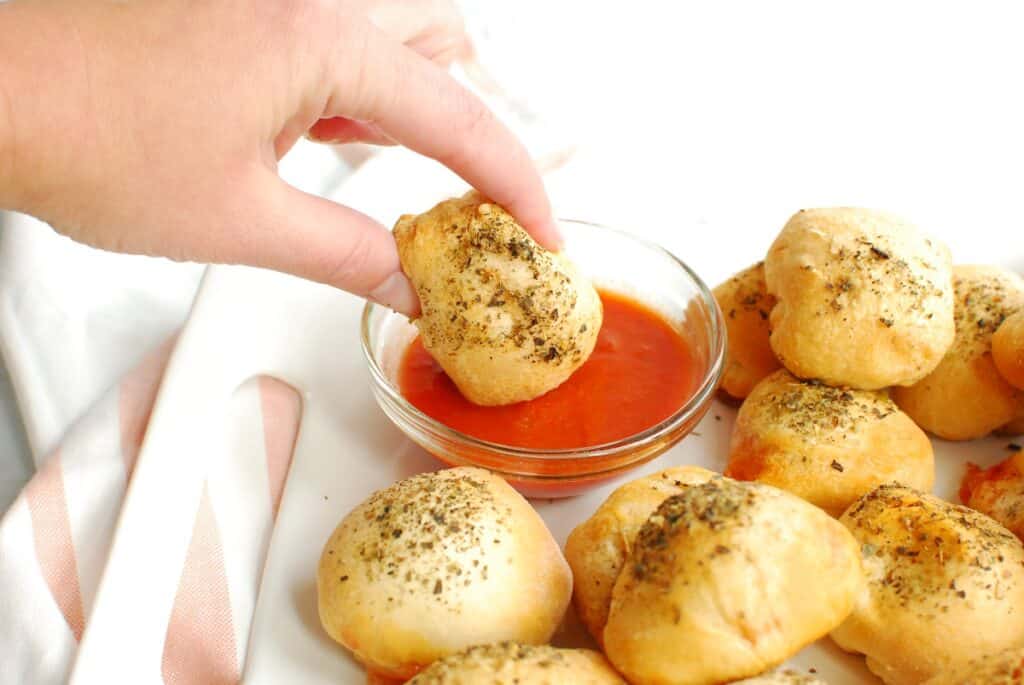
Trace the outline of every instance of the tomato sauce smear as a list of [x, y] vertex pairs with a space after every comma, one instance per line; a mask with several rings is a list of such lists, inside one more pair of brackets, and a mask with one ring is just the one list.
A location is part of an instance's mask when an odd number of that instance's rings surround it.
[[694, 354], [682, 335], [653, 310], [627, 296], [600, 291], [605, 313], [593, 354], [565, 383], [539, 398], [511, 405], [491, 407], [475, 405], [465, 398], [417, 338], [405, 352], [398, 376], [400, 392], [415, 407], [448, 427], [477, 438], [503, 445], [539, 449], [565, 449], [589, 447], [619, 440], [644, 431], [671, 416], [694, 394], [701, 376]]

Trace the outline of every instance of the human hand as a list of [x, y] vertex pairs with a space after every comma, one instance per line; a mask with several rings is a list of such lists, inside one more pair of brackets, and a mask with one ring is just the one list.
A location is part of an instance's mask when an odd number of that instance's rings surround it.
[[[400, 268], [391, 232], [359, 212], [289, 187], [276, 175], [277, 162], [306, 131], [316, 140], [397, 142], [445, 164], [515, 216], [543, 244], [554, 248], [559, 240], [541, 180], [525, 149], [480, 101], [457, 84], [438, 64], [448, 61], [466, 45], [458, 16], [447, 2], [424, 0], [216, 0], [199, 4], [185, 0], [139, 0], [128, 3], [105, 0], [12, 1], [0, 7], [0, 204], [40, 217], [71, 238], [104, 249], [207, 262], [242, 263], [282, 270], [339, 287], [412, 314], [419, 302]], [[3, 153], [4, 92], [10, 115], [7, 155]], [[2, 166], [7, 161], [10, 179], [3, 185]]]

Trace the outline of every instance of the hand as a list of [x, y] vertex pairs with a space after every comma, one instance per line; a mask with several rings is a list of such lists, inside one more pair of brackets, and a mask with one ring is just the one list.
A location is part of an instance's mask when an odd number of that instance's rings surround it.
[[545, 246], [556, 247], [558, 236], [541, 181], [525, 149], [480, 101], [457, 84], [437, 63], [449, 61], [466, 44], [458, 17], [447, 2], [340, 0], [136, 0], [128, 3], [109, 0], [18, 0], [0, 5], [0, 152], [3, 156], [4, 92], [8, 95], [10, 116], [7, 160], [12, 181], [0, 193], [0, 203], [40, 217], [73, 239], [105, 249], [208, 262], [243, 263], [276, 269], [336, 286], [413, 314], [419, 301], [400, 269], [393, 238], [385, 228], [356, 211], [294, 189], [277, 177], [276, 163], [306, 131], [319, 140], [397, 142], [440, 161], [511, 212]]

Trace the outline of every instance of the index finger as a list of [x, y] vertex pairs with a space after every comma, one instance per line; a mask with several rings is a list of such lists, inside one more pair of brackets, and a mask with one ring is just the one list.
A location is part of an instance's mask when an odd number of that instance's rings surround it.
[[[558, 249], [561, 240], [539, 172], [522, 143], [480, 100], [439, 67], [389, 38], [367, 23], [346, 31], [332, 68], [333, 91], [327, 116], [343, 116], [372, 123], [396, 141], [445, 165], [490, 199], [502, 206], [540, 243], [550, 249]], [[352, 55], [360, 56], [359, 68], [353, 68]]]

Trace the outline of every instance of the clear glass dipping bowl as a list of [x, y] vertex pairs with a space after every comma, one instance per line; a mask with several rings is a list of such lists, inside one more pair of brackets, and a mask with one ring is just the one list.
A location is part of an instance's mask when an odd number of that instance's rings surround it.
[[726, 346], [724, 319], [708, 287], [687, 265], [663, 248], [621, 231], [583, 221], [561, 220], [560, 225], [565, 241], [564, 252], [598, 288], [629, 296], [660, 313], [688, 341], [699, 378], [691, 397], [671, 416], [643, 431], [617, 441], [574, 449], [533, 449], [496, 444], [455, 431], [416, 408], [401, 395], [397, 382], [403, 354], [418, 332], [406, 317], [371, 302], [363, 311], [361, 330], [362, 346], [370, 371], [374, 396], [388, 418], [412, 440], [446, 464], [481, 466], [499, 474], [529, 497], [561, 497], [579, 494], [642, 464], [666, 451], [689, 433], [708, 410], [722, 375]]

